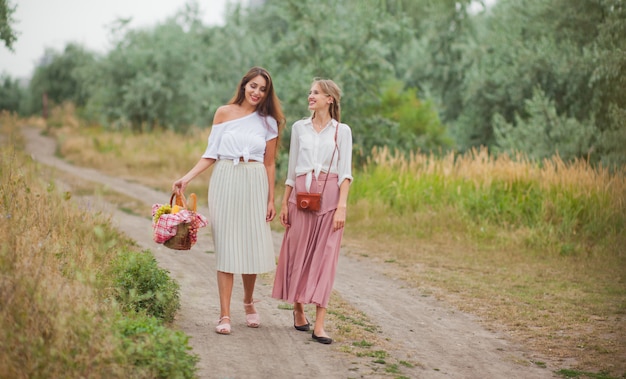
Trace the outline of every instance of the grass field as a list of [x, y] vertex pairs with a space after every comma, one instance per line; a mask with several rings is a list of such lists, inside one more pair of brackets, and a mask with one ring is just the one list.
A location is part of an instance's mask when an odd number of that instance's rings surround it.
[[[345, 238], [348, 252], [366, 258], [425, 293], [432, 294], [484, 319], [489, 326], [507, 333], [530, 348], [554, 359], [576, 358], [577, 370], [562, 372], [563, 376], [617, 378], [626, 376], [626, 181], [625, 170], [614, 172], [589, 166], [583, 161], [563, 162], [557, 157], [537, 163], [522, 157], [492, 157], [484, 150], [475, 150], [459, 157], [451, 154], [442, 157], [418, 154], [407, 157], [382, 148], [373, 152], [365, 167], [355, 168], [355, 181], [351, 189]], [[145, 135], [107, 131], [81, 124], [70, 111], [57, 109], [49, 121], [47, 131], [60, 142], [59, 155], [76, 164], [94, 168], [166, 191], [171, 187], [171, 183], [193, 166], [205, 149], [208, 131], [196, 130], [184, 136], [161, 132]], [[205, 195], [209, 172], [193, 182], [188, 191]], [[278, 203], [282, 187], [279, 180], [276, 197]]]

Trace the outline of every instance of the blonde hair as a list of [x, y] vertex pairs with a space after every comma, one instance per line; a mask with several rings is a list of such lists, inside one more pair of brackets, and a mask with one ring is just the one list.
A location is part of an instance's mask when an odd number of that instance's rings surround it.
[[341, 122], [341, 111], [340, 102], [342, 93], [340, 88], [333, 80], [327, 79], [315, 78], [311, 86], [318, 84], [322, 92], [333, 98], [333, 102], [329, 106], [329, 111], [331, 118], [335, 119], [336, 121]]

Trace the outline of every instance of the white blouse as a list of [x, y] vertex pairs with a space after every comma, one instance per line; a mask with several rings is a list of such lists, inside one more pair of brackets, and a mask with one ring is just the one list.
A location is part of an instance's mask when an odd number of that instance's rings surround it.
[[353, 180], [351, 172], [352, 150], [352, 136], [350, 127], [346, 124], [340, 123], [333, 119], [320, 133], [316, 132], [313, 126], [311, 117], [297, 121], [292, 125], [289, 159], [287, 178], [285, 184], [295, 189], [296, 176], [307, 175], [306, 184], [307, 191], [309, 191], [313, 173], [318, 178], [320, 172], [327, 172], [335, 147], [335, 132], [338, 127], [337, 138], [338, 149], [335, 153], [329, 173], [334, 173], [338, 175], [338, 185], [340, 186], [344, 179]]
[[213, 125], [208, 140], [208, 146], [202, 158], [225, 159], [233, 160], [234, 164], [237, 165], [242, 157], [245, 162], [252, 160], [263, 162], [266, 146], [266, 142], [277, 137], [278, 133], [277, 121], [271, 116], [261, 116], [256, 111], [243, 117], [236, 119]]

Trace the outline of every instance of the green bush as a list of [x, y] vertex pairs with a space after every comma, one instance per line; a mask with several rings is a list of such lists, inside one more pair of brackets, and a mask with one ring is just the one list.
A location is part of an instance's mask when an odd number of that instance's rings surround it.
[[179, 285], [170, 278], [167, 271], [158, 267], [156, 260], [148, 250], [141, 253], [133, 252], [122, 252], [112, 264], [116, 299], [120, 303], [123, 310], [128, 311], [143, 312], [166, 322], [171, 322], [180, 306], [179, 293]]
[[143, 377], [171, 379], [180, 378], [195, 378], [196, 364], [199, 359], [197, 355], [190, 353], [191, 348], [188, 344], [188, 336], [179, 331], [174, 331], [163, 326], [158, 319], [141, 315], [134, 318], [121, 318], [116, 325], [122, 344], [122, 348], [129, 363], [138, 369], [137, 375]]

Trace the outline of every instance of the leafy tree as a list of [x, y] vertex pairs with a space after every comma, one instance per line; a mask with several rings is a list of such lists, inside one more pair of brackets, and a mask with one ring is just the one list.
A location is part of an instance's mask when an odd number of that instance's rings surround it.
[[[182, 131], [190, 125], [209, 125], [213, 111], [232, 96], [233, 85], [250, 66], [259, 65], [268, 68], [274, 77], [275, 84], [290, 123], [306, 115], [306, 94], [314, 77], [328, 77], [338, 82], [346, 95], [342, 100], [343, 119], [353, 127], [356, 150], [368, 153], [373, 146], [387, 144], [407, 150], [431, 148], [448, 145], [450, 141], [445, 136], [445, 129], [432, 109], [433, 103], [419, 100], [415, 89], [404, 89], [402, 85], [388, 93], [391, 102], [393, 91], [398, 92], [404, 108], [399, 112], [391, 112], [381, 97], [390, 81], [399, 74], [395, 64], [416, 38], [415, 25], [420, 24], [417, 17], [408, 17], [406, 10], [427, 9], [428, 0], [416, 2], [402, 0], [332, 1], [268, 0], [260, 7], [248, 8], [236, 3], [230, 6], [225, 27], [204, 27], [198, 20], [196, 3], [189, 3], [185, 9], [169, 20], [152, 28], [132, 30], [127, 20], [120, 20], [112, 31], [115, 41], [114, 49], [83, 71], [89, 94], [86, 114], [107, 124], [128, 125], [138, 130], [149, 130], [158, 125]], [[288, 142], [289, 130], [282, 135]]]
[[206, 123], [207, 100], [204, 96], [212, 73], [204, 67], [205, 57], [199, 26], [192, 12], [175, 17], [153, 28], [123, 31], [113, 50], [103, 59], [92, 67], [92, 79], [89, 83], [93, 96], [89, 99], [88, 112], [92, 117], [101, 114], [105, 123], [122, 121], [126, 122], [136, 130], [149, 130], [159, 125], [178, 130], [199, 123]]
[[498, 146], [505, 151], [520, 151], [526, 153], [529, 157], [541, 160], [558, 153], [563, 160], [570, 160], [579, 157], [587, 157], [592, 153], [595, 140], [598, 132], [592, 120], [580, 121], [575, 118], [558, 115], [553, 101], [548, 98], [542, 90], [536, 89], [532, 98], [526, 101], [526, 119], [516, 115], [514, 125], [505, 121], [504, 117], [498, 114], [494, 120], [494, 132]]
[[423, 18], [418, 42], [412, 47], [416, 49], [413, 54], [409, 53], [414, 63], [409, 68], [412, 72], [412, 76], [407, 78], [409, 86], [424, 88], [433, 96], [439, 99], [438, 103], [441, 115], [444, 122], [456, 119], [462, 110], [462, 86], [469, 63], [466, 58], [467, 51], [474, 41], [475, 28], [474, 23], [469, 11], [472, 0], [445, 0], [425, 2]]
[[346, 77], [363, 75], [360, 94], [372, 94], [378, 91], [375, 84], [366, 81], [373, 73], [363, 72], [363, 65], [369, 65], [373, 68], [382, 68], [387, 65], [381, 57], [381, 49], [377, 50], [375, 55], [367, 54], [375, 49], [367, 46], [368, 42], [378, 43], [370, 26], [375, 25], [360, 22], [363, 18], [361, 14], [368, 11], [370, 2], [362, 3], [360, 9], [356, 9], [354, 1], [336, 2], [323, 0], [318, 2], [290, 0], [286, 1], [267, 1], [258, 14], [249, 16], [250, 30], [256, 30], [267, 24], [272, 48], [267, 54], [275, 57], [274, 60], [290, 72], [289, 81], [291, 86], [286, 102], [301, 105], [311, 80], [315, 77], [327, 77], [341, 83], [346, 91]]
[[[209, 126], [216, 109], [233, 95], [234, 86], [249, 67], [259, 65], [270, 70], [289, 123], [306, 116], [306, 94], [313, 77], [333, 78], [343, 88], [342, 120], [352, 125], [357, 159], [365, 157], [373, 146], [383, 145], [408, 151], [454, 147], [448, 135], [452, 135], [460, 151], [481, 144], [497, 150], [522, 149], [539, 159], [557, 151], [564, 157], [589, 157], [592, 161], [613, 164], [626, 161], [626, 133], [623, 120], [626, 113], [626, 18], [623, 0], [500, 0], [481, 14], [471, 11], [473, 0], [269, 0], [253, 6], [230, 3], [225, 26], [208, 27], [201, 24], [196, 0], [192, 0], [172, 18], [152, 28], [131, 29], [127, 20], [121, 20], [113, 30], [114, 48], [102, 58], [78, 59], [79, 54], [46, 52], [44, 62], [33, 78], [32, 93], [52, 90], [54, 101], [69, 99], [85, 105], [85, 114], [106, 124], [143, 130], [161, 126], [184, 132], [190, 125]], [[62, 69], [55, 66], [63, 58], [70, 60]], [[290, 141], [287, 127], [283, 142]]]
[[[586, 157], [591, 153], [591, 160], [597, 162], [600, 158], [599, 152], [606, 150], [602, 145], [608, 129], [617, 130], [617, 120], [610, 120], [609, 108], [623, 109], [624, 87], [616, 84], [624, 69], [624, 58], [621, 48], [614, 52], [614, 46], [624, 46], [624, 15], [622, 1], [568, 0], [500, 0], [493, 9], [473, 51], [472, 64], [464, 81], [462, 110], [455, 122], [455, 134], [462, 146], [467, 147], [481, 144], [503, 148], [522, 136], [530, 137], [534, 127], [546, 131], [550, 138], [551, 153], [568, 151], [575, 156]], [[570, 137], [555, 138], [555, 132], [567, 127], [573, 139], [588, 138], [585, 142], [574, 143]], [[530, 143], [516, 141], [513, 146], [525, 145], [533, 155], [542, 149]], [[542, 117], [538, 111], [542, 106], [545, 112]], [[547, 125], [536, 125], [542, 119]], [[514, 128], [527, 129], [515, 132]], [[612, 63], [608, 63], [609, 57], [613, 57]]]
[[604, 125], [597, 146], [597, 153], [601, 162], [608, 166], [626, 165], [626, 5], [623, 0], [604, 0], [603, 5], [603, 22], [599, 25], [595, 48], [596, 53], [590, 57], [594, 68], [591, 78], [590, 83], [594, 90], [594, 115], [599, 126]]
[[69, 43], [61, 53], [51, 49], [46, 50], [29, 84], [29, 91], [34, 102], [30, 105], [29, 112], [34, 113], [41, 111], [41, 98], [45, 92], [52, 104], [59, 104], [67, 101], [72, 102], [79, 107], [84, 107], [90, 95], [86, 85], [85, 70], [93, 65], [96, 59], [96, 55], [78, 44]]
[[600, 161], [603, 165], [611, 168], [626, 167], [626, 109], [620, 107], [616, 104], [612, 104], [608, 111], [610, 123], [608, 127], [600, 133], [598, 146]]
[[15, 21], [12, 16], [16, 9], [16, 5], [12, 7], [8, 0], [0, 0], [0, 40], [4, 41], [6, 47], [11, 51], [13, 51], [13, 45], [17, 39], [17, 34], [13, 28], [13, 25]]
[[403, 83], [396, 80], [388, 83], [384, 86], [380, 96], [381, 100], [380, 107], [374, 110], [373, 115], [379, 115], [398, 125], [387, 131], [383, 128], [375, 134], [371, 133], [367, 137], [378, 136], [386, 136], [387, 145], [396, 147], [404, 151], [420, 150], [425, 151], [435, 151], [439, 148], [447, 148], [452, 146], [452, 140], [447, 134], [447, 128], [440, 122], [438, 114], [431, 101], [423, 101], [418, 98], [416, 88], [403, 88]]
[[11, 112], [18, 112], [20, 109], [20, 104], [22, 100], [24, 90], [20, 85], [17, 79], [13, 79], [7, 74], [2, 74], [0, 77], [0, 111], [5, 110]]
[[[266, 61], [274, 63], [275, 83], [282, 83], [279, 92], [289, 120], [295, 120], [307, 116], [306, 105], [306, 94], [314, 77], [331, 78], [341, 86], [346, 97], [342, 98], [342, 120], [352, 125], [356, 151], [369, 152], [373, 146], [393, 141], [391, 122], [381, 115], [371, 118], [371, 110], [379, 107], [381, 90], [387, 81], [394, 78], [394, 67], [392, 63], [400, 46], [412, 37], [406, 17], [399, 20], [386, 10], [393, 1], [364, 1], [348, 0], [340, 2], [327, 0], [313, 1], [290, 0], [286, 1], [269, 0], [261, 9], [252, 13], [247, 23], [251, 35], [263, 29], [268, 35], [265, 51]], [[289, 132], [284, 134], [287, 141]]]

